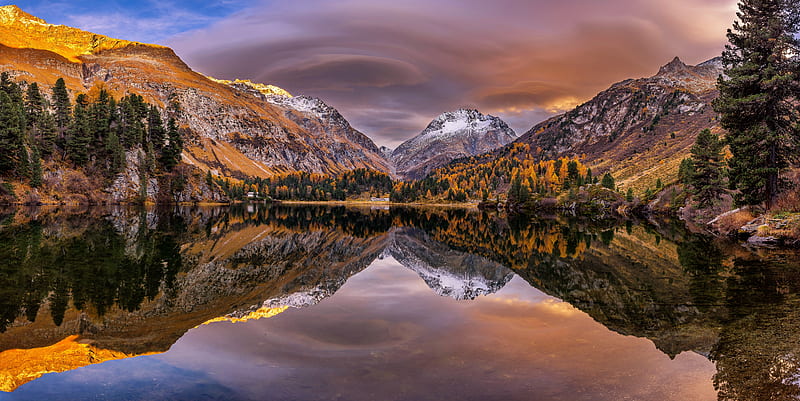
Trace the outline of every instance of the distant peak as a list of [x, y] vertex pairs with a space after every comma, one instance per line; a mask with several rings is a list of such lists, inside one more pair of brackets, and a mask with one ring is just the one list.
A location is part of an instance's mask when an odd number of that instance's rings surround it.
[[659, 75], [662, 75], [677, 72], [684, 70], [688, 68], [686, 64], [677, 56], [667, 64], [661, 67], [659, 71]]

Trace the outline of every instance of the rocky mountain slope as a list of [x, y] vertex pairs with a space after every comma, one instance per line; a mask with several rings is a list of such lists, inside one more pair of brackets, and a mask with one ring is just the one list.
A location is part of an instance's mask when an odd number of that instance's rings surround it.
[[[281, 89], [244, 81], [221, 81], [211, 79], [193, 71], [170, 48], [113, 39], [61, 25], [53, 25], [26, 13], [15, 6], [2, 6], [0, 10], [0, 71], [7, 71], [18, 80], [37, 82], [48, 91], [59, 77], [63, 77], [72, 93], [84, 92], [100, 81], [117, 97], [130, 93], [142, 95], [146, 101], [164, 107], [170, 99], [178, 99], [184, 111], [180, 124], [189, 128], [191, 135], [185, 139], [184, 161], [203, 170], [230, 177], [257, 176], [266, 177], [278, 172], [303, 171], [333, 174], [356, 168], [366, 168], [388, 172], [387, 163], [371, 140], [351, 127], [338, 112], [318, 100], [300, 97], [296, 100]], [[266, 100], [268, 96], [283, 99], [276, 101]]]
[[484, 153], [503, 146], [516, 138], [516, 134], [507, 124], [497, 117], [483, 114], [476, 110], [470, 109], [460, 109], [455, 111], [442, 114], [433, 120], [423, 132], [401, 144], [392, 152], [391, 157], [395, 167], [396, 173], [399, 177], [407, 179], [419, 179], [425, 177], [431, 170], [444, 165], [455, 159]]
[[660, 178], [666, 183], [675, 179], [680, 160], [687, 156], [697, 134], [704, 128], [719, 130], [711, 102], [718, 94], [715, 83], [722, 70], [721, 59], [713, 59], [695, 66], [687, 65], [677, 57], [659, 69], [657, 74], [649, 78], [629, 79], [615, 84], [592, 99], [571, 111], [538, 124], [519, 138], [518, 142], [528, 143], [544, 157], [578, 156], [583, 155], [596, 172], [611, 171], [623, 188], [631, 187], [640, 192]]

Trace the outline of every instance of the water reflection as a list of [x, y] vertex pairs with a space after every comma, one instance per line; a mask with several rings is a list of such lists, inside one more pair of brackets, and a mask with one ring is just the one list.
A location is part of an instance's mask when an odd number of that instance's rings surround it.
[[[284, 315], [294, 308], [307, 308], [335, 294], [354, 275], [383, 258], [395, 260], [415, 273], [435, 294], [468, 303], [503, 290], [515, 275], [537, 289], [568, 303], [614, 332], [648, 339], [669, 358], [682, 359], [687, 351], [715, 362], [717, 370], [713, 380], [720, 400], [791, 400], [799, 396], [800, 314], [800, 266], [793, 253], [754, 254], [741, 247], [687, 234], [674, 225], [654, 226], [631, 221], [598, 223], [565, 219], [524, 220], [461, 209], [372, 209], [249, 205], [227, 208], [129, 209], [124, 208], [80, 211], [5, 211], [0, 236], [0, 330], [0, 379], [6, 392], [46, 371], [63, 371], [103, 361], [166, 351], [190, 329], [209, 322], [241, 322]], [[390, 336], [402, 328], [385, 326]]]

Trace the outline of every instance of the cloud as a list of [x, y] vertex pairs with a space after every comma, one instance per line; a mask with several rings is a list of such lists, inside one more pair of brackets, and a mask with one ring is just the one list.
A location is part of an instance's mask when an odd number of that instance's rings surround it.
[[668, 3], [645, 0], [614, 0], [599, 2], [592, 0], [499, 0], [491, 3], [480, 0], [408, 0], [404, 1], [348, 0], [307, 0], [299, 2], [276, 0], [263, 2], [204, 28], [174, 36], [168, 43], [192, 66], [203, 73], [224, 78], [247, 78], [284, 87], [291, 92], [318, 96], [338, 108], [353, 124], [381, 144], [393, 145], [420, 132], [435, 115], [463, 106], [478, 107], [481, 111], [501, 115], [520, 133], [545, 118], [581, 103], [616, 81], [651, 75], [676, 55], [689, 62], [701, 62], [719, 54], [725, 41], [724, 32], [735, 16], [735, 0], [677, 0]]
[[282, 82], [286, 82], [291, 86], [303, 86], [312, 90], [351, 90], [358, 87], [369, 87], [382, 88], [394, 86], [405, 86], [418, 84], [426, 80], [423, 75], [415, 66], [405, 62], [378, 57], [353, 55], [321, 55], [293, 66], [275, 70], [270, 73], [270, 78]]

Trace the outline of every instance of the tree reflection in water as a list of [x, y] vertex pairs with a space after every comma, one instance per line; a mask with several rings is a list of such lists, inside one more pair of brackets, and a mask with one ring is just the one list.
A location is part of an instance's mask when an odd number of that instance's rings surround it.
[[[324, 297], [337, 290], [348, 277], [360, 271], [385, 250], [405, 257], [417, 272], [433, 287], [438, 274], [451, 273], [474, 280], [487, 279], [484, 289], [458, 288], [440, 289], [439, 293], [469, 298], [497, 290], [509, 280], [506, 267], [540, 290], [572, 304], [617, 333], [648, 338], [668, 356], [691, 350], [706, 356], [716, 363], [715, 385], [721, 400], [787, 400], [800, 398], [800, 263], [793, 252], [755, 254], [736, 245], [686, 233], [675, 225], [654, 226], [632, 221], [591, 222], [559, 218], [528, 220], [460, 209], [393, 208], [389, 210], [354, 209], [342, 207], [237, 206], [217, 209], [97, 210], [76, 214], [37, 214], [34, 219], [5, 212], [0, 219], [0, 331], [48, 318], [54, 326], [61, 326], [70, 307], [92, 317], [101, 317], [112, 311], [133, 312], [160, 296], [158, 307], [138, 317], [142, 326], [165, 337], [154, 349], [163, 350], [198, 322], [224, 314], [245, 315], [239, 308], [267, 295], [277, 299], [316, 287]], [[198, 290], [207, 309], [184, 312], [195, 307]], [[166, 316], [176, 328], [164, 329], [157, 316]], [[75, 328], [80, 332], [93, 329], [89, 324]], [[1, 344], [16, 344], [2, 336]]]

